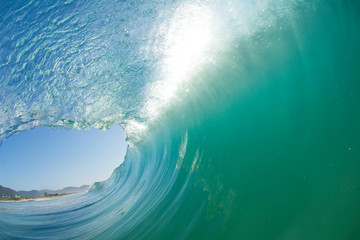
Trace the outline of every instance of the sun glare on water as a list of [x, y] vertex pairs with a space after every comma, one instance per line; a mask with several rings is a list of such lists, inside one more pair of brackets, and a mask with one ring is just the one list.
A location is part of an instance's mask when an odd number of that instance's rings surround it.
[[212, 15], [210, 10], [203, 6], [192, 4], [187, 4], [179, 7], [170, 21], [165, 24], [169, 25], [166, 29], [163, 51], [163, 60], [160, 68], [159, 79], [151, 89], [151, 95], [154, 98], [148, 102], [144, 109], [146, 115], [156, 118], [163, 108], [165, 107], [175, 98], [177, 90], [182, 86], [191, 78], [191, 74], [207, 59], [207, 52], [213, 40], [211, 29]]
[[[144, 105], [141, 112], [143, 117], [150, 123], [156, 120], [166, 107], [175, 100], [179, 99], [177, 92], [181, 86], [182, 89], [190, 79], [192, 75], [205, 61], [209, 60], [209, 56], [208, 52], [214, 39], [211, 29], [213, 19], [213, 15], [210, 9], [203, 5], [195, 3], [180, 5], [174, 13], [172, 18], [164, 22], [154, 31], [161, 36], [161, 41], [157, 42], [156, 46], [150, 46], [151, 51], [155, 51], [157, 55], [161, 56], [161, 60], [158, 63], [157, 72], [155, 81], [149, 86], [148, 93], [149, 99]], [[138, 135], [147, 130], [147, 126], [136, 120], [127, 122], [127, 130]]]
[[209, 11], [199, 6], [185, 6], [184, 9], [179, 9], [179, 13], [172, 20], [165, 44], [166, 48], [165, 50], [164, 67], [164, 77], [163, 81], [164, 93], [165, 98], [171, 97], [174, 93], [179, 84], [186, 80], [194, 69], [200, 65], [208, 46], [210, 45], [212, 38], [210, 29], [211, 19], [211, 15]]

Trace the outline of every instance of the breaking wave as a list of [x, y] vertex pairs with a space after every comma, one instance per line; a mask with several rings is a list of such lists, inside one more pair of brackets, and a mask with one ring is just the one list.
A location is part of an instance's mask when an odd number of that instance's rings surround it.
[[166, 1], [76, 1], [4, 1], [0, 16], [0, 142], [20, 132], [40, 127], [87, 129], [93, 127], [104, 130], [118, 124], [125, 130], [129, 147], [124, 161], [106, 182], [96, 183], [88, 193], [44, 201], [20, 203], [0, 203], [0, 239], [354, 239], [359, 238], [360, 206], [359, 158], [360, 154], [360, 83], [360, 4], [356, 1], [303, 1], [299, 0], [215, 1], [186, 0]]

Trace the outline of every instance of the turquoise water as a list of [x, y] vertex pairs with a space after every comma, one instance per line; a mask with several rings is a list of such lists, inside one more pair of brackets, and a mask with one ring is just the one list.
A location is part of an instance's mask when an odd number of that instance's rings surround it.
[[38, 127], [60, 127], [87, 129], [92, 126], [104, 130], [113, 125], [121, 125], [127, 133], [128, 150], [124, 162], [105, 183], [95, 185], [89, 193], [51, 200], [20, 203], [0, 203], [0, 239], [360, 239], [360, 205], [360, 120], [360, 4], [356, 1], [226, 1], [184, 1], [100, 1], [93, 3], [45, 1], [5, 2], [0, 14], [0, 138], [4, 140], [14, 134]]

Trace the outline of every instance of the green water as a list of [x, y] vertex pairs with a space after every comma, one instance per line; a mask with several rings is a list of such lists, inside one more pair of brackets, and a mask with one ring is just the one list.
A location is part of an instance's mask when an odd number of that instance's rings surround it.
[[[193, 126], [188, 130], [189, 146], [197, 147], [188, 149], [189, 162], [184, 168], [189, 170], [198, 147], [203, 160], [198, 170], [200, 186], [209, 193], [206, 219], [210, 221], [223, 221], [221, 233], [215, 238], [222, 239], [356, 239], [360, 238], [360, 101], [360, 55], [359, 8], [339, 3], [332, 5], [324, 3], [315, 11], [301, 13], [294, 25], [278, 24], [284, 28], [280, 30], [278, 25], [259, 33], [260, 37], [239, 40], [234, 47], [224, 54], [222, 64], [214, 65], [197, 76], [198, 84], [193, 86], [192, 99], [180, 112]], [[201, 229], [208, 229], [209, 222], [203, 221]], [[201, 239], [203, 235], [201, 231], [192, 239]]]

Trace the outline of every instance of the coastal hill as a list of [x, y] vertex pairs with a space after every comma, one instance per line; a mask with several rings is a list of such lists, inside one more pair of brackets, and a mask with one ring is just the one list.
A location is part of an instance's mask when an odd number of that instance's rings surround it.
[[3, 197], [10, 196], [14, 197], [13, 196], [17, 195], [17, 192], [15, 190], [8, 188], [4, 187], [0, 185], [0, 198]]
[[42, 197], [46, 194], [45, 193], [49, 195], [49, 194], [53, 195], [58, 194], [66, 194], [82, 192], [88, 191], [90, 187], [89, 185], [84, 185], [80, 187], [67, 187], [60, 190], [50, 190], [46, 189], [42, 190], [20, 191], [16, 191], [14, 190], [0, 185], [0, 198], [9, 197], [13, 197], [18, 196], [24, 198], [33, 198]]

